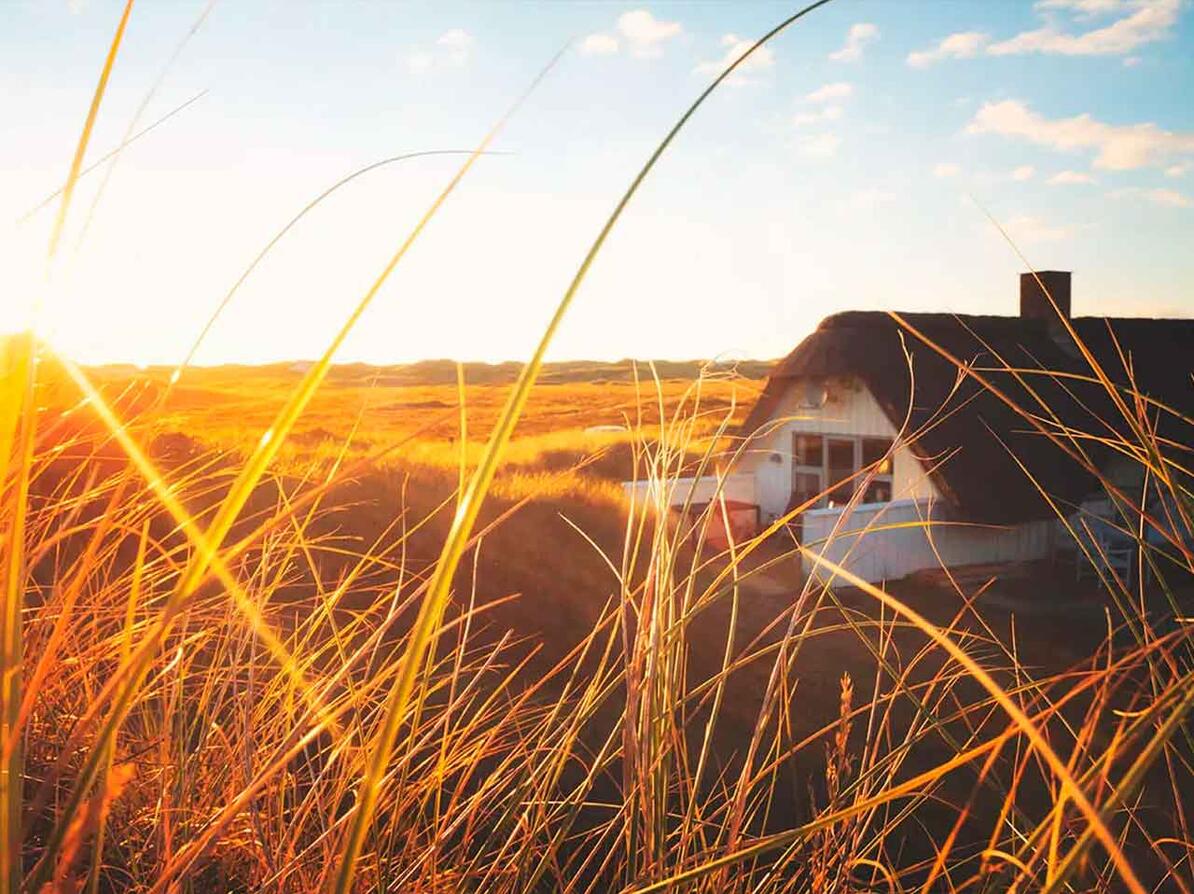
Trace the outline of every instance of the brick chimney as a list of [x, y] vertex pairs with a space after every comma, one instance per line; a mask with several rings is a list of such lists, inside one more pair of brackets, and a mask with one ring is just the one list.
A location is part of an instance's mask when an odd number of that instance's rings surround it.
[[[1071, 273], [1067, 271], [1038, 271], [1034, 273], [1020, 273], [1020, 318], [1025, 319], [1056, 321], [1058, 312], [1067, 319], [1071, 314]], [[1049, 300], [1051, 295], [1053, 304]]]

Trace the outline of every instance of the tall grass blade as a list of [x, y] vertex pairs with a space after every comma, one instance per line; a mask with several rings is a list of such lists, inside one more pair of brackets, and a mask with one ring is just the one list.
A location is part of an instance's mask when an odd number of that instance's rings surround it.
[[650, 156], [616, 206], [587, 253], [555, 311], [529, 362], [525, 365], [491, 435], [486, 450], [461, 499], [435, 569], [432, 584], [420, 608], [406, 651], [401, 660], [401, 673], [384, 708], [382, 724], [372, 748], [369, 763], [358, 790], [358, 799], [342, 862], [331, 888], [337, 894], [347, 894], [351, 890], [358, 859], [371, 825], [379, 791], [401, 723], [405, 717], [424, 654], [432, 642], [451, 589], [453, 578], [501, 457], [526, 404], [548, 348], [586, 274], [633, 196], [673, 140], [709, 95], [763, 44], [805, 15], [830, 1], [818, 0], [789, 17], [763, 36], [709, 85], [688, 108]]

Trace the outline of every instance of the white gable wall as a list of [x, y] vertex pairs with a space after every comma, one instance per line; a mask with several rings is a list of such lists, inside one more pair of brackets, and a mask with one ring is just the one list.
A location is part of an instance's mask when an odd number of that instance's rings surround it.
[[[792, 437], [796, 432], [817, 434], [883, 437], [895, 440], [896, 430], [867, 388], [857, 380], [835, 379], [828, 382], [828, 398], [822, 408], [812, 409], [800, 406], [805, 392], [805, 381], [797, 380], [788, 387], [764, 434], [752, 440], [746, 466], [754, 471], [756, 497], [764, 523], [773, 520], [786, 510], [792, 490]], [[938, 499], [938, 492], [921, 463], [905, 445], [898, 445], [893, 456], [893, 500]]]

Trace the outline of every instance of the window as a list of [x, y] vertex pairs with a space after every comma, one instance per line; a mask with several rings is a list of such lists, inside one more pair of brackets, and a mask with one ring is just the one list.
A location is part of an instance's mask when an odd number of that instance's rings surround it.
[[793, 454], [796, 465], [801, 466], [821, 468], [823, 463], [823, 437], [819, 435], [795, 434]]
[[789, 510], [819, 498], [824, 489], [823, 439], [822, 435], [794, 434], [792, 454], [793, 458], [792, 481], [792, 489]]
[[862, 500], [865, 503], [889, 502], [892, 498], [893, 486], [893, 443], [890, 439], [872, 438], [862, 438], [861, 443], [861, 463], [865, 473], [862, 480], [868, 480]]
[[856, 440], [852, 438], [826, 438], [827, 474], [829, 484], [832, 488], [827, 501], [830, 506], [842, 505], [849, 501], [854, 492], [856, 482], [853, 477], [857, 470], [856, 459]]
[[872, 438], [863, 438], [861, 442], [862, 448], [862, 464], [863, 468], [878, 464], [874, 471], [878, 475], [891, 475], [892, 467], [892, 459], [891, 454], [893, 443], [890, 439]]
[[884, 438], [794, 433], [792, 444], [792, 489], [789, 509], [813, 501], [813, 507], [844, 505], [851, 499], [857, 487], [866, 487], [860, 499], [864, 503], [890, 502], [893, 494], [893, 440]]

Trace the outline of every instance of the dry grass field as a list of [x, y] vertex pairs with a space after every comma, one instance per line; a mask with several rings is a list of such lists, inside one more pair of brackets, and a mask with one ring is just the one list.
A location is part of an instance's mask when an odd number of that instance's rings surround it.
[[[999, 695], [1022, 708], [1089, 781], [1123, 764], [1131, 775], [1138, 737], [1148, 733], [1145, 681], [1163, 686], [1185, 640], [1157, 632], [1135, 641], [1099, 599], [1082, 614], [1018, 614], [988, 597], [1005, 587], [997, 578], [956, 587], [923, 577], [891, 586], [898, 613], [863, 592], [819, 588], [800, 578], [797, 545], [784, 530], [726, 551], [699, 546], [706, 517], [677, 525], [626, 505], [620, 482], [629, 478], [669, 481], [714, 467], [734, 450], [736, 427], [762, 383], [730, 371], [660, 381], [629, 370], [552, 382], [550, 366], [508, 448], [450, 588], [413, 705], [381, 784], [381, 806], [355, 883], [360, 890], [635, 890], [696, 867], [690, 886], [724, 891], [733, 879], [775, 879], [776, 889], [853, 890], [1003, 888], [1011, 859], [1052, 873], [1053, 848], [1082, 846], [1085, 826], [1058, 799], [1053, 773], [999, 707]], [[386, 371], [335, 367], [231, 523], [222, 553], [172, 614], [171, 599], [200, 543], [178, 521], [212, 529], [302, 371], [276, 368], [190, 369], [171, 387], [169, 370], [75, 370], [97, 389], [82, 402], [78, 381], [48, 357], [41, 363], [31, 475], [26, 646], [34, 660], [27, 712], [26, 873], [54, 872], [63, 891], [90, 878], [100, 890], [165, 890], [162, 880], [185, 879], [192, 890], [315, 890], [326, 883], [390, 682], [402, 664], [458, 505], [510, 390], [509, 383], [386, 383]], [[1151, 884], [1174, 877], [1158, 831], [1180, 822], [1183, 799], [1165, 780], [1187, 774], [1182, 749], [1170, 750], [1168, 763], [1144, 767], [1114, 847]], [[166, 619], [172, 620], [120, 714], [93, 713], [111, 697], [112, 676]], [[1116, 863], [1099, 859], [1068, 869], [1103, 890], [1116, 890]], [[95, 411], [103, 404], [123, 419], [122, 444]], [[100, 752], [80, 745], [103, 728], [118, 718]], [[1057, 598], [1053, 582], [1033, 581], [1033, 598]], [[146, 481], [158, 473], [180, 507]]]
[[[455, 365], [448, 364], [447, 376], [358, 366], [334, 368], [283, 448], [282, 463], [302, 466], [321, 457], [362, 457], [386, 449], [379, 462], [399, 457], [412, 464], [441, 469], [475, 466], [505, 403], [514, 377], [506, 370], [476, 364], [463, 367], [464, 389], [457, 384]], [[694, 391], [699, 364], [677, 364], [684, 376], [667, 378], [646, 364], [563, 364], [548, 368], [503, 458], [506, 466], [529, 474], [561, 471], [574, 462], [620, 444], [628, 445], [634, 432], [658, 430], [661, 411], [664, 420], [693, 410], [694, 402], [701, 417], [694, 429], [693, 452], [710, 446], [704, 438], [726, 420], [739, 424], [758, 394], [767, 365], [754, 362], [745, 367], [753, 379], [734, 369], [700, 379], [699, 392]], [[160, 369], [134, 375], [117, 367], [97, 370], [96, 383], [134, 408], [153, 407], [154, 425], [165, 439], [182, 434], [218, 451], [251, 448], [300, 380], [305, 365], [287, 367], [191, 369], [173, 389], [168, 386], [171, 370]], [[585, 477], [626, 481], [632, 469], [607, 463]]]
[[[550, 365], [503, 457], [486, 510], [486, 518], [504, 520], [486, 538], [487, 546], [479, 552], [475, 586], [486, 601], [513, 596], [535, 608], [506, 607], [517, 635], [534, 637], [556, 657], [586, 634], [601, 604], [618, 589], [606, 559], [622, 550], [628, 512], [622, 482], [647, 477], [651, 446], [663, 439], [683, 439], [668, 460], [671, 476], [690, 475], [708, 453], [732, 449], [734, 432], [762, 386], [761, 378], [747, 378], [736, 367], [700, 376], [700, 364], [569, 364]], [[512, 385], [509, 367], [462, 367], [463, 390], [453, 363], [445, 370], [336, 367], [282, 446], [273, 465], [274, 487], [299, 491], [316, 485], [329, 488], [310, 530], [337, 543], [321, 552], [319, 575], [334, 575], [346, 556], [394, 534], [395, 517], [415, 530], [402, 536], [405, 568], [416, 575], [428, 575], [446, 531], [461, 476], [472, 475]], [[250, 454], [301, 377], [301, 367], [191, 369], [171, 388], [171, 370], [97, 369], [93, 381], [137, 427], [150, 455], [164, 466], [180, 470], [237, 466]], [[47, 376], [47, 407], [71, 407], [71, 385]], [[751, 363], [744, 370], [756, 376], [767, 364]], [[659, 379], [660, 369], [685, 378]], [[86, 418], [86, 406], [69, 415]], [[484, 383], [467, 384], [470, 374]]]

